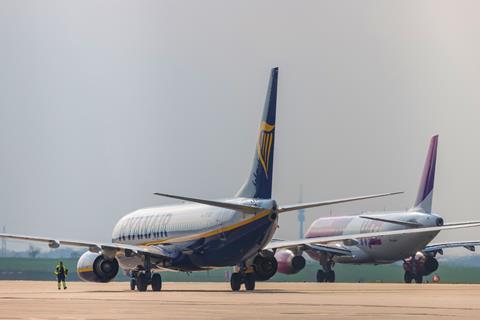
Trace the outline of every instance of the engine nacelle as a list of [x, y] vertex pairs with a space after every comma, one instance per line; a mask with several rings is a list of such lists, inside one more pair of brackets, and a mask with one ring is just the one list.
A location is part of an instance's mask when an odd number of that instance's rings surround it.
[[77, 271], [78, 275], [82, 280], [92, 282], [108, 282], [112, 280], [117, 274], [119, 270], [119, 266], [118, 262], [116, 258], [108, 259], [101, 254], [87, 251], [80, 257], [77, 263]]
[[427, 256], [424, 265], [424, 275], [428, 275], [434, 272], [438, 269], [439, 265], [437, 259], [431, 256]]
[[253, 265], [255, 272], [256, 280], [261, 281], [265, 281], [269, 279], [274, 276], [277, 271], [278, 264], [272, 252], [268, 251], [263, 251], [256, 256], [253, 261]]
[[301, 271], [306, 266], [306, 261], [304, 257], [300, 255], [296, 255], [290, 250], [280, 250], [276, 252], [275, 257], [278, 263], [278, 272], [285, 274], [295, 274]]

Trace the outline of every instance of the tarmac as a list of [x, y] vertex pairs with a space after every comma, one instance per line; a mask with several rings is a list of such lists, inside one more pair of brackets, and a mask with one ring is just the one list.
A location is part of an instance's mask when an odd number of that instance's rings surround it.
[[97, 283], [71, 282], [67, 290], [57, 290], [55, 282], [29, 281], [0, 281], [0, 319], [145, 319], [322, 319], [480, 319], [480, 285], [430, 284], [406, 284], [284, 283], [257, 283], [257, 289], [253, 292], [231, 292], [228, 283], [164, 283], [162, 292], [144, 292], [130, 291], [127, 282]]

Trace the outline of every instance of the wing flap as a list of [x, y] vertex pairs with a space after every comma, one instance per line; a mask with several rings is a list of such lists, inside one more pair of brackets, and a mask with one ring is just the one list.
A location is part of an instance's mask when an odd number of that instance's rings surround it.
[[336, 255], [347, 256], [352, 256], [352, 252], [350, 250], [332, 246], [317, 244], [309, 244], [305, 246], [310, 250], [315, 250], [313, 251], [328, 253]]

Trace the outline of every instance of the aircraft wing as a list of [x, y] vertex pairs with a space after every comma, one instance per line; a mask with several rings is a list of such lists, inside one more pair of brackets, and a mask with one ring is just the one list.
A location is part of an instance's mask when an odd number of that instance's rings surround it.
[[[297, 249], [300, 249], [304, 251], [307, 250], [311, 250], [319, 252], [328, 253], [335, 255], [344, 255], [351, 256], [352, 254], [350, 250], [346, 249], [343, 248], [337, 245], [319, 244], [305, 244], [297, 246]], [[279, 239], [272, 239], [271, 243], [275, 243], [285, 241], [287, 240]]]
[[458, 248], [462, 247], [468, 250], [473, 252], [474, 251], [476, 246], [480, 246], [480, 241], [464, 241], [460, 242], [450, 242], [434, 244], [426, 246], [424, 250], [422, 250], [423, 252], [434, 253], [438, 253], [443, 254], [443, 249], [450, 248]]
[[264, 249], [298, 248], [306, 245], [317, 244], [323, 244], [331, 242], [337, 242], [342, 241], [348, 243], [357, 243], [357, 239], [364, 238], [410, 234], [418, 233], [433, 232], [444, 230], [463, 228], [476, 227], [480, 226], [480, 221], [472, 221], [470, 222], [461, 222], [449, 224], [441, 226], [416, 228], [398, 230], [374, 232], [367, 233], [351, 234], [310, 238], [298, 240], [273, 242], [269, 243]]
[[22, 240], [46, 243], [51, 248], [57, 248], [62, 245], [78, 247], [83, 247], [93, 252], [103, 252], [108, 255], [114, 256], [118, 253], [146, 255], [169, 258], [163, 254], [161, 250], [151, 246], [139, 246], [115, 243], [103, 243], [83, 241], [67, 240], [63, 240], [52, 238], [31, 236], [0, 233], [0, 238], [4, 238], [16, 240]]

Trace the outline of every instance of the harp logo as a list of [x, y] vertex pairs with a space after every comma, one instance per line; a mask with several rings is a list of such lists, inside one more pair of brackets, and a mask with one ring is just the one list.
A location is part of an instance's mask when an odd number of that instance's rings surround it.
[[274, 135], [274, 131], [275, 125], [271, 125], [263, 121], [260, 127], [259, 139], [257, 143], [257, 151], [260, 162], [264, 170], [266, 176], [268, 179], [269, 166], [271, 153], [271, 149], [273, 144]]

